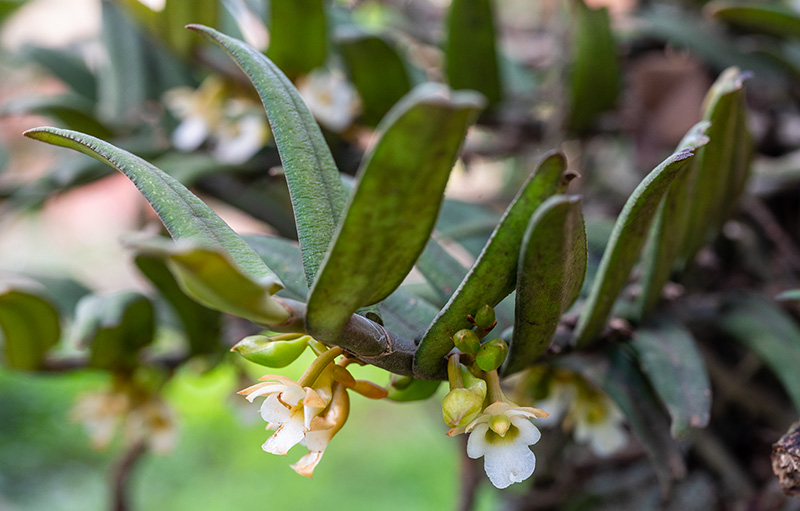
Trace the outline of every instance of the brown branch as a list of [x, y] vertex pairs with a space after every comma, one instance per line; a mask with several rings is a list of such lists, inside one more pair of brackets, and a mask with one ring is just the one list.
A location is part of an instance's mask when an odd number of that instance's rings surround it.
[[474, 509], [477, 492], [483, 479], [483, 472], [482, 461], [479, 459], [472, 459], [467, 454], [467, 435], [462, 435], [460, 463], [459, 496], [456, 509], [459, 511], [471, 511]]
[[146, 451], [145, 443], [141, 442], [137, 442], [126, 451], [121, 459], [114, 465], [111, 475], [111, 487], [112, 497], [110, 510], [114, 511], [129, 511], [131, 509], [128, 492], [130, 477], [137, 463]]

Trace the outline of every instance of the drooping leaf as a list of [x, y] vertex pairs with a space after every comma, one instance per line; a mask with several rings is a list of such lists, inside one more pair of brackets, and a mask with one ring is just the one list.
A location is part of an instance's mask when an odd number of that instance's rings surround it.
[[72, 332], [73, 337], [90, 351], [89, 366], [97, 368], [115, 370], [132, 370], [137, 364], [139, 351], [153, 341], [155, 326], [154, 310], [152, 302], [146, 297], [134, 292], [127, 292], [108, 296], [96, 295], [88, 295], [79, 302]]
[[667, 409], [672, 419], [671, 433], [674, 438], [683, 437], [691, 428], [703, 428], [709, 423], [711, 407], [711, 390], [709, 378], [700, 353], [690, 333], [675, 323], [659, 322], [652, 326], [638, 329], [634, 341], [629, 344], [639, 360], [642, 371]]
[[221, 332], [221, 318], [218, 312], [199, 304], [182, 291], [178, 282], [167, 266], [166, 262], [162, 258], [141, 254], [136, 256], [134, 262], [138, 268], [156, 288], [171, 306], [179, 319], [187, 338], [191, 354], [210, 354], [220, 350]]
[[280, 281], [261, 259], [218, 215], [180, 183], [147, 162], [104, 141], [76, 132], [54, 128], [35, 128], [24, 133], [27, 137], [82, 152], [117, 169], [128, 177], [150, 203], [174, 239], [190, 241], [226, 254], [238, 268], [242, 272], [253, 280], [274, 291], [282, 287]]
[[590, 128], [598, 114], [614, 107], [621, 87], [621, 72], [607, 8], [590, 9], [582, 0], [574, 0], [573, 46], [572, 62], [568, 86], [570, 102], [569, 106], [570, 110], [568, 124], [571, 129], [581, 132]]
[[347, 195], [329, 149], [316, 122], [291, 82], [273, 63], [262, 54], [246, 44], [207, 27], [190, 25], [191, 29], [200, 33], [219, 46], [234, 59], [253, 83], [263, 102], [272, 127], [273, 135], [281, 157], [293, 205], [307, 283], [311, 287], [343, 213]]
[[577, 346], [584, 346], [593, 340], [602, 330], [612, 310], [613, 304], [625, 284], [647, 236], [652, 221], [658, 210], [662, 200], [673, 180], [694, 155], [687, 148], [671, 155], [645, 177], [628, 199], [616, 222], [576, 328], [574, 335]]
[[338, 47], [349, 75], [362, 101], [364, 122], [374, 127], [400, 99], [412, 89], [405, 63], [395, 49], [383, 37], [359, 33], [342, 35], [337, 38]]
[[444, 358], [453, 347], [452, 335], [458, 330], [471, 327], [466, 315], [473, 315], [483, 305], [495, 306], [514, 290], [521, 243], [531, 215], [550, 196], [557, 193], [562, 183], [562, 175], [566, 168], [566, 158], [560, 153], [552, 153], [543, 159], [529, 180], [511, 204], [475, 263], [447, 304], [428, 328], [420, 343], [415, 359], [415, 371], [421, 375], [431, 375], [444, 363]]
[[293, 79], [325, 63], [328, 48], [327, 41], [327, 26], [324, 0], [270, 0], [270, 38], [267, 56], [288, 76]]
[[373, 149], [367, 156], [358, 174], [356, 190], [348, 205], [346, 215], [309, 295], [306, 322], [310, 334], [322, 338], [334, 338], [354, 312], [363, 306], [375, 304], [390, 295], [401, 283], [428, 242], [439, 211], [446, 183], [467, 129], [483, 105], [482, 98], [470, 92], [451, 93], [440, 87], [422, 87], [413, 92], [392, 110], [381, 124], [382, 135]]
[[[697, 159], [694, 159], [673, 181], [653, 222], [649, 235], [648, 244], [643, 257], [642, 290], [639, 300], [639, 318], [642, 319], [653, 311], [661, 296], [662, 288], [667, 282], [679, 256], [690, 223], [696, 220], [691, 217], [691, 207], [689, 195], [693, 182], [692, 178], [697, 167]], [[684, 149], [694, 151], [708, 143], [705, 133], [709, 125], [709, 121], [702, 121], [692, 127], [677, 147], [678, 152]]]
[[557, 195], [546, 200], [535, 212], [526, 230], [522, 243], [517, 275], [516, 308], [513, 335], [508, 363], [505, 372], [509, 374], [519, 371], [534, 362], [548, 347], [562, 315], [578, 297], [585, 277], [587, 261], [587, 241], [579, 196]]
[[797, 369], [800, 365], [800, 329], [792, 319], [778, 307], [761, 298], [753, 296], [746, 296], [732, 301], [724, 310], [720, 322], [721, 327], [731, 336], [758, 355], [770, 368], [782, 383], [796, 410], [800, 410], [800, 380]]
[[47, 351], [59, 341], [61, 332], [59, 313], [52, 303], [39, 295], [22, 289], [7, 288], [0, 291], [0, 329], [5, 356], [5, 363], [11, 368], [27, 370], [36, 370], [41, 368]]
[[449, 84], [454, 89], [469, 89], [478, 91], [486, 96], [491, 106], [502, 99], [503, 93], [499, 70], [496, 46], [497, 39], [492, 6], [492, 0], [452, 0], [447, 25], [447, 40], [445, 48], [446, 72]]
[[751, 143], [746, 125], [743, 81], [749, 76], [736, 68], [729, 68], [721, 74], [706, 97], [703, 118], [711, 123], [707, 132], [709, 143], [697, 152], [696, 167], [689, 193], [692, 218], [683, 247], [683, 257], [689, 263], [696, 253], [710, 238], [714, 237], [732, 209], [742, 191], [747, 178], [751, 155], [749, 147]]
[[782, 4], [776, 3], [715, 1], [705, 5], [706, 14], [742, 28], [756, 32], [774, 36], [781, 38], [794, 39], [800, 38], [800, 13]]

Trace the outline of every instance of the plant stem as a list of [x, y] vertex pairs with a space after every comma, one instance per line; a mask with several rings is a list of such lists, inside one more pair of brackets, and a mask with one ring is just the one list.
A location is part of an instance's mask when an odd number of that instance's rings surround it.
[[137, 463], [146, 451], [146, 447], [144, 443], [140, 441], [129, 448], [121, 459], [117, 463], [112, 470], [111, 489], [112, 494], [111, 511], [128, 511], [131, 509], [128, 491], [130, 477]]
[[302, 387], [311, 387], [324, 369], [334, 361], [334, 359], [343, 353], [342, 348], [337, 346], [326, 351], [316, 358], [299, 379], [298, 384]]

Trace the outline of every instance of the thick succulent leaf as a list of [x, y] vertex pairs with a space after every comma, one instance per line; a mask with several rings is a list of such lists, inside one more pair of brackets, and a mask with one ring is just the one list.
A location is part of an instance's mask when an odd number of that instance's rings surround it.
[[324, 0], [270, 0], [270, 38], [267, 56], [289, 77], [294, 78], [324, 64], [327, 56], [327, 26]]
[[648, 174], [632, 193], [618, 217], [578, 322], [574, 336], [578, 346], [586, 345], [601, 332], [611, 312], [614, 302], [627, 281], [632, 268], [646, 239], [649, 228], [670, 185], [679, 172], [695, 156], [687, 148], [673, 154]]
[[30, 138], [82, 152], [120, 171], [130, 179], [149, 202], [174, 239], [189, 241], [226, 254], [245, 275], [267, 287], [276, 290], [282, 286], [279, 280], [254, 251], [209, 207], [176, 180], [144, 160], [99, 139], [72, 131], [53, 128], [37, 128], [24, 133]]
[[629, 344], [638, 358], [642, 371], [665, 406], [672, 418], [671, 433], [674, 438], [682, 437], [688, 432], [690, 427], [699, 428], [705, 427], [710, 419], [711, 395], [710, 381], [701, 355], [691, 334], [679, 325], [672, 323], [660, 322], [653, 325], [637, 330], [635, 340]]
[[421, 375], [430, 375], [436, 372], [444, 362], [444, 358], [453, 347], [452, 334], [463, 328], [471, 328], [466, 315], [473, 315], [483, 305], [495, 306], [514, 290], [521, 243], [529, 221], [535, 210], [549, 197], [558, 192], [562, 182], [562, 175], [566, 168], [566, 160], [562, 153], [552, 153], [544, 158], [534, 173], [508, 208], [482, 252], [456, 291], [423, 336], [415, 358], [415, 371]]
[[523, 369], [535, 361], [548, 347], [562, 315], [578, 297], [585, 277], [587, 264], [587, 242], [580, 197], [558, 195], [548, 199], [537, 209], [530, 222], [523, 238], [517, 276], [516, 306], [513, 335], [506, 371], [508, 375]]
[[716, 1], [705, 5], [706, 12], [711, 16], [722, 20], [726, 22], [748, 30], [782, 38], [793, 39], [800, 38], [800, 13], [782, 4], [774, 3], [738, 2]]
[[218, 312], [201, 305], [184, 293], [175, 277], [170, 271], [165, 261], [160, 257], [150, 256], [141, 254], [135, 257], [135, 264], [172, 307], [183, 328], [188, 342], [191, 354], [209, 354], [219, 350], [221, 346], [221, 317]]
[[88, 347], [90, 352], [89, 366], [97, 368], [115, 370], [131, 370], [136, 366], [139, 351], [153, 341], [155, 326], [154, 310], [152, 302], [146, 297], [134, 292], [127, 292], [108, 296], [87, 295], [78, 303], [75, 321], [72, 332], [73, 338], [83, 345]]
[[621, 87], [621, 71], [617, 57], [617, 52], [610, 24], [610, 19], [607, 8], [591, 9], [581, 0], [574, 0], [574, 34], [572, 63], [569, 81], [570, 112], [568, 124], [571, 129], [580, 132], [589, 129], [598, 114], [614, 107]]
[[220, 252], [188, 243], [174, 243], [161, 239], [128, 240], [127, 245], [143, 254], [163, 259], [174, 276], [184, 293], [206, 307], [238, 316], [263, 325], [273, 325], [281, 323], [290, 317], [288, 311], [271, 297], [280, 289], [272, 280], [259, 281], [244, 273], [227, 257]]
[[358, 174], [356, 189], [348, 205], [346, 215], [310, 293], [306, 318], [309, 334], [323, 338], [335, 338], [350, 316], [361, 307], [379, 302], [391, 294], [401, 283], [428, 242], [440, 208], [446, 183], [467, 129], [483, 105], [482, 97], [470, 92], [450, 93], [442, 88], [425, 86], [415, 90], [392, 110], [381, 124], [382, 135], [373, 149], [367, 156]]
[[368, 125], [375, 126], [398, 101], [412, 89], [405, 63], [393, 46], [382, 37], [358, 33], [344, 35], [337, 37], [338, 47], [351, 80], [361, 98], [363, 110], [363, 119]]
[[431, 238], [416, 263], [416, 267], [437, 293], [442, 304], [446, 303], [466, 275], [467, 269], [441, 245], [437, 238]]
[[59, 313], [54, 305], [48, 300], [39, 295], [22, 289], [8, 288], [0, 290], [0, 329], [6, 365], [13, 368], [27, 370], [41, 369], [47, 351], [58, 342], [61, 333]]
[[710, 142], [697, 152], [696, 168], [690, 190], [691, 221], [683, 247], [684, 258], [688, 263], [707, 240], [715, 236], [719, 228], [730, 213], [744, 187], [750, 163], [749, 135], [744, 123], [746, 124], [743, 81], [749, 76], [735, 68], [729, 68], [721, 74], [707, 95], [704, 108], [704, 119], [711, 122], [707, 132]]
[[310, 288], [315, 278], [344, 210], [347, 194], [330, 151], [316, 122], [291, 82], [275, 65], [261, 53], [244, 43], [207, 27], [190, 25], [191, 29], [196, 30], [218, 45], [233, 58], [253, 83], [263, 102], [272, 127], [273, 135], [281, 157], [293, 205], [307, 282]]
[[609, 396], [617, 405], [626, 417], [633, 432], [639, 439], [654, 468], [662, 489], [666, 491], [674, 480], [678, 480], [685, 476], [686, 468], [678, 445], [670, 435], [667, 417], [650, 391], [647, 383], [637, 367], [631, 355], [620, 347], [614, 347], [610, 353], [610, 366], [602, 386]]
[[500, 77], [497, 52], [495, 45], [497, 39], [492, 6], [492, 0], [452, 0], [447, 25], [448, 34], [445, 48], [446, 72], [449, 84], [454, 89], [469, 89], [478, 91], [486, 96], [491, 106], [502, 99], [503, 92]]
[[800, 329], [792, 319], [778, 307], [758, 297], [748, 296], [734, 301], [727, 306], [720, 321], [722, 328], [735, 339], [754, 352], [768, 365], [782, 383], [796, 410], [800, 410], [800, 378], [798, 378], [798, 367], [800, 367]]
[[[681, 252], [681, 248], [690, 224], [693, 220], [691, 216], [691, 206], [689, 195], [696, 166], [696, 158], [673, 181], [653, 222], [649, 235], [648, 244], [643, 258], [642, 287], [638, 305], [638, 314], [640, 319], [651, 313], [660, 299], [662, 288], [667, 282]], [[709, 143], [705, 133], [709, 125], [709, 121], [701, 121], [690, 129], [678, 146], [677, 151], [688, 150], [693, 151]]]

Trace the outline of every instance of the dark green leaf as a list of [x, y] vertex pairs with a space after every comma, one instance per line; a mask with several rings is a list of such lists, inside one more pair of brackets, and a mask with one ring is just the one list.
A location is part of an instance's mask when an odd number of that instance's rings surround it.
[[337, 43], [349, 75], [361, 98], [363, 109], [363, 119], [368, 125], [375, 126], [395, 104], [412, 89], [405, 63], [395, 49], [383, 38], [377, 36], [364, 34], [354, 34], [337, 37]]
[[496, 46], [496, 34], [492, 9], [492, 0], [452, 0], [447, 27], [447, 42], [445, 48], [446, 72], [450, 86], [454, 89], [469, 89], [478, 91], [486, 96], [491, 106], [502, 99], [503, 92], [500, 78]]
[[268, 266], [274, 270], [286, 288], [277, 294], [301, 301], [306, 301], [308, 290], [305, 280], [300, 249], [296, 242], [274, 236], [256, 235], [247, 235], [242, 238], [255, 250]]
[[424, 400], [433, 396], [436, 392], [442, 382], [434, 380], [425, 380], [415, 379], [411, 377], [402, 377], [396, 382], [398, 385], [394, 383], [389, 385], [387, 398], [394, 401], [401, 402], [406, 402]]
[[6, 363], [9, 367], [26, 370], [35, 370], [41, 368], [47, 351], [58, 342], [61, 332], [59, 314], [55, 307], [47, 300], [36, 294], [20, 289], [8, 288], [0, 292], [0, 330], [2, 334]]
[[711, 390], [709, 378], [700, 353], [690, 333], [677, 324], [662, 322], [650, 327], [637, 330], [635, 339], [630, 345], [638, 357], [643, 373], [651, 383], [654, 390], [666, 407], [672, 419], [671, 433], [674, 438], [682, 437], [688, 432], [690, 427], [702, 428], [707, 425], [710, 417], [711, 399]]
[[381, 124], [382, 135], [373, 150], [367, 156], [358, 174], [356, 190], [348, 206], [346, 215], [310, 293], [306, 321], [310, 334], [322, 338], [335, 338], [350, 316], [361, 307], [379, 302], [391, 294], [401, 283], [428, 242], [439, 211], [446, 183], [467, 129], [482, 106], [482, 99], [472, 93], [450, 93], [439, 87], [423, 87], [416, 90], [395, 107]]
[[378, 305], [384, 325], [389, 331], [410, 339], [415, 339], [420, 336], [424, 329], [438, 313], [439, 309], [424, 299], [413, 294], [401, 287]]
[[107, 164], [123, 173], [131, 180], [150, 203], [174, 239], [190, 241], [228, 255], [236, 266], [251, 279], [275, 291], [283, 285], [256, 253], [212, 210], [180, 183], [147, 162], [119, 148], [90, 136], [70, 131], [53, 128], [37, 128], [24, 133], [28, 137], [81, 152]]
[[73, 337], [90, 350], [89, 366], [103, 369], [116, 370], [131, 370], [136, 366], [139, 351], [153, 341], [155, 326], [153, 303], [146, 297], [132, 291], [108, 296], [88, 295], [79, 302], [73, 327]]
[[548, 347], [562, 315], [578, 297], [585, 277], [587, 262], [587, 244], [580, 197], [559, 195], [550, 198], [538, 208], [531, 219], [522, 242], [521, 253], [518, 267], [515, 320], [509, 360], [505, 372], [509, 374], [519, 371], [534, 362]]
[[578, 346], [584, 346], [594, 339], [602, 330], [611, 312], [614, 302], [627, 281], [630, 272], [646, 239], [649, 228], [670, 185], [679, 172], [694, 155], [688, 150], [682, 150], [670, 156], [646, 176], [633, 192], [627, 201], [616, 222], [576, 328], [574, 335]]
[[324, 64], [327, 56], [327, 26], [324, 0], [270, 0], [270, 40], [267, 55], [286, 75], [293, 79]]
[[430, 375], [437, 371], [444, 362], [444, 358], [454, 346], [451, 337], [458, 330], [471, 327], [466, 315], [471, 315], [484, 305], [495, 306], [514, 290], [521, 243], [528, 223], [535, 210], [549, 197], [558, 191], [562, 183], [562, 175], [566, 167], [565, 157], [560, 153], [553, 153], [544, 158], [529, 180], [509, 207], [481, 254], [445, 307], [430, 326], [423, 337], [415, 358], [415, 370], [421, 375]]
[[586, 6], [583, 0], [574, 0], [573, 50], [571, 70], [569, 80], [570, 114], [568, 124], [571, 129], [580, 132], [589, 129], [598, 114], [614, 107], [621, 87], [621, 71], [617, 57], [617, 52], [610, 24], [610, 20], [607, 8], [592, 9]]
[[316, 122], [294, 87], [285, 75], [265, 56], [246, 44], [207, 27], [193, 25], [188, 27], [199, 32], [218, 45], [232, 57], [252, 81], [266, 108], [276, 144], [280, 153], [292, 200], [307, 282], [311, 287], [343, 213], [347, 195], [329, 149]]
[[43, 47], [27, 46], [23, 48], [23, 56], [39, 64], [70, 88], [74, 93], [79, 94], [88, 99], [93, 103], [97, 100], [97, 81], [94, 75], [89, 69], [83, 60], [62, 50], [57, 50]]
[[794, 405], [796, 410], [800, 410], [800, 378], [798, 378], [798, 367], [800, 367], [800, 329], [792, 319], [778, 307], [758, 297], [748, 296], [734, 301], [725, 309], [721, 319], [721, 325], [727, 333], [758, 355], [771, 369], [783, 384]]
[[16, 98], [11, 102], [4, 105], [0, 112], [0, 116], [9, 114], [16, 115], [41, 115], [55, 120], [68, 129], [79, 131], [101, 138], [108, 138], [112, 136], [112, 131], [95, 117], [92, 102], [83, 97], [70, 94], [66, 95], [36, 96], [25, 98]]
[[435, 238], [431, 238], [416, 263], [417, 268], [436, 291], [442, 304], [446, 303], [466, 275], [467, 269], [440, 244]]
[[775, 3], [735, 2], [718, 1], [707, 4], [705, 8], [707, 13], [711, 16], [722, 20], [733, 25], [752, 31], [782, 38], [800, 38], [800, 13], [782, 4]]

